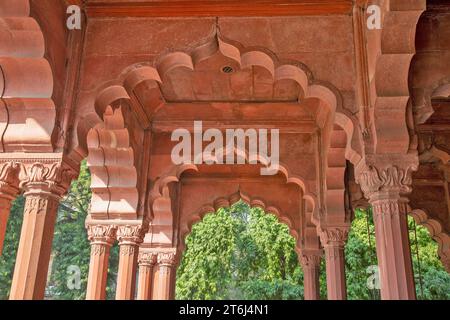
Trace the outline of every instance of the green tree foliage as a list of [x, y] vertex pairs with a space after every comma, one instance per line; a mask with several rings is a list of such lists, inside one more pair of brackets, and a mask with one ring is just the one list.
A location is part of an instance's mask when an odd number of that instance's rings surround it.
[[12, 280], [12, 276], [14, 269], [16, 253], [17, 253], [20, 237], [20, 229], [21, 231], [23, 212], [25, 199], [21, 196], [14, 201], [12, 205], [7, 227], [7, 231], [4, 242], [3, 254], [0, 258], [0, 299], [4, 300], [8, 299]]
[[193, 226], [192, 232], [186, 239], [186, 250], [177, 273], [177, 281], [176, 294], [178, 299], [300, 299], [303, 293], [302, 282], [302, 273], [299, 267], [295, 247], [295, 240], [289, 233], [287, 226], [280, 224], [273, 215], [265, 214], [261, 209], [255, 208], [250, 209], [245, 203], [240, 202], [228, 209], [220, 209], [216, 213], [207, 215], [202, 222]]

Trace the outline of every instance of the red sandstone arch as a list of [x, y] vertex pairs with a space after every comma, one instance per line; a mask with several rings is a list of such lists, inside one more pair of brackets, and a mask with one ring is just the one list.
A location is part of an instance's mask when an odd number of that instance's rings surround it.
[[423, 226], [427, 228], [431, 237], [438, 243], [438, 254], [446, 270], [450, 273], [450, 237], [443, 229], [442, 224], [438, 220], [430, 218], [427, 213], [423, 210], [419, 209], [415, 209], [410, 212], [410, 214], [414, 219], [416, 223]]
[[89, 131], [87, 139], [88, 153], [88, 164], [91, 174], [91, 182], [92, 198], [90, 212], [92, 219], [112, 219], [116, 218], [127, 219], [136, 219], [138, 212], [139, 195], [137, 189], [137, 173], [134, 163], [134, 152], [130, 145], [130, 139], [128, 131], [125, 126], [121, 108], [113, 110], [110, 106], [105, 111], [103, 116], [104, 126], [92, 129]]
[[2, 138], [0, 150], [4, 152], [22, 151], [27, 152], [53, 152], [54, 148], [52, 140], [52, 134], [55, 126], [56, 110], [52, 97], [53, 89], [53, 79], [52, 68], [49, 63], [44, 57], [45, 51], [45, 46], [43, 34], [35, 19], [30, 17], [30, 5], [28, 0], [5, 0], [0, 3], [0, 99], [0, 134]]
[[[270, 99], [286, 99], [282, 91], [297, 92], [295, 100], [300, 102], [305, 99], [318, 99], [320, 102], [318, 110], [310, 110], [316, 115], [317, 123], [321, 128], [331, 127], [334, 122], [340, 125], [346, 132], [349, 139], [347, 145], [347, 156], [355, 162], [360, 158], [361, 148], [359, 141], [357, 119], [342, 108], [341, 98], [337, 89], [326, 83], [313, 79], [309, 70], [299, 64], [283, 64], [272, 54], [250, 48], [244, 48], [238, 44], [226, 42], [219, 37], [214, 37], [208, 42], [196, 48], [190, 52], [174, 52], [165, 54], [156, 60], [156, 66], [151, 66], [147, 63], [140, 63], [129, 66], [124, 70], [119, 78], [100, 85], [92, 97], [86, 99], [86, 106], [90, 100], [95, 107], [95, 112], [101, 117], [105, 109], [116, 101], [127, 101], [130, 106], [137, 116], [143, 129], [148, 128], [152, 117], [164, 104], [165, 100], [163, 93], [170, 82], [164, 81], [175, 73], [182, 72], [193, 73], [197, 70], [201, 71], [205, 68], [220, 55], [237, 71], [252, 67], [267, 73], [267, 77], [272, 82], [273, 90]], [[326, 129], [323, 134], [326, 146], [329, 142], [330, 130]], [[77, 131], [86, 132], [86, 124], [79, 120], [77, 125], [83, 127]], [[78, 148], [83, 148], [84, 142], [78, 141]]]

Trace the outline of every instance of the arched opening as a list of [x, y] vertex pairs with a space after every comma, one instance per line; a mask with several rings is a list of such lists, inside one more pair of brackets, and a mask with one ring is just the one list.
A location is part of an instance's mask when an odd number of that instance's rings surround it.
[[191, 232], [186, 239], [186, 247], [177, 271], [176, 288], [176, 298], [193, 300], [216, 299], [270, 300], [293, 299], [301, 299], [303, 295], [303, 286], [302, 273], [296, 250], [296, 240], [290, 234], [289, 227], [279, 221], [275, 215], [266, 213], [263, 209], [256, 207], [251, 208], [248, 204], [241, 200], [230, 207], [218, 209], [215, 213], [208, 214], [199, 222], [193, 226]]

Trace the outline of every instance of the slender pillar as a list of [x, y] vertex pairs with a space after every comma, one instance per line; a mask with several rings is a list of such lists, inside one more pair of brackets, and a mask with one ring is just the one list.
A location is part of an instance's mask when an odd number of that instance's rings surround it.
[[157, 259], [157, 270], [155, 273], [155, 277], [153, 291], [153, 300], [173, 300], [175, 294], [174, 290], [175, 278], [175, 267], [176, 263], [175, 258], [175, 252], [159, 252]]
[[372, 166], [360, 169], [359, 180], [361, 187], [372, 206], [375, 226], [376, 246], [380, 276], [381, 296], [382, 300], [403, 300], [416, 298], [407, 222], [408, 200], [405, 195], [411, 192], [411, 171], [415, 168], [416, 164], [398, 160], [400, 167], [389, 164], [379, 168]]
[[102, 225], [88, 225], [87, 228], [88, 234], [88, 238], [91, 243], [91, 249], [89, 270], [87, 287], [86, 300], [106, 300], [106, 295], [107, 277], [110, 249], [115, 240], [116, 232], [116, 228], [112, 226]]
[[325, 254], [326, 267], [327, 291], [328, 300], [345, 300], [347, 297], [346, 287], [345, 266], [344, 248], [348, 235], [348, 227], [329, 227], [321, 230], [320, 236], [321, 242], [324, 248]]
[[138, 287], [137, 300], [151, 300], [152, 291], [153, 283], [153, 271], [155, 265], [157, 261], [157, 256], [155, 253], [147, 252], [140, 252], [138, 259], [139, 270], [138, 281]]
[[119, 258], [119, 263], [116, 293], [116, 300], [133, 300], [135, 296], [137, 261], [139, 250], [139, 245], [142, 241], [144, 233], [141, 225], [128, 225], [124, 226], [118, 226], [117, 237], [120, 249]]
[[19, 191], [17, 186], [18, 184], [17, 178], [18, 168], [18, 164], [11, 162], [7, 162], [0, 164], [0, 256], [1, 256], [8, 223], [12, 201], [15, 199]]
[[67, 190], [71, 180], [74, 176], [73, 170], [64, 166], [60, 163], [47, 164], [35, 163], [30, 166], [23, 167], [24, 172], [20, 175], [24, 177], [21, 183], [24, 189], [24, 194], [26, 198], [22, 228], [11, 289], [10, 300], [16, 300], [44, 299], [45, 290], [55, 224], [59, 201], [62, 196]]
[[407, 300], [416, 299], [415, 287], [410, 248], [409, 236], [407, 220], [408, 199], [397, 195], [377, 193], [372, 196], [370, 201], [373, 206], [373, 213], [375, 228], [377, 255], [380, 275], [381, 297], [384, 300]]
[[320, 286], [319, 282], [320, 274], [320, 264], [322, 253], [320, 252], [313, 252], [303, 251], [300, 261], [301, 263], [304, 275], [304, 300], [320, 300]]

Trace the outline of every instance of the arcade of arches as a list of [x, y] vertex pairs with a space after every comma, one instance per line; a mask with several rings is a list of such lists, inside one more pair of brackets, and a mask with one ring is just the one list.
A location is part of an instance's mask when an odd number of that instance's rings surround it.
[[[305, 299], [318, 299], [319, 261], [325, 259], [328, 299], [346, 299], [344, 250], [354, 208], [373, 206], [382, 299], [416, 299], [407, 226], [407, 213], [420, 224], [425, 225], [439, 246], [438, 254], [446, 269], [450, 272], [450, 41], [450, 7], [445, 0], [323, 0], [299, 1], [273, 0], [253, 4], [248, 0], [171, 1], [87, 0], [0, 0], [0, 251], [3, 244], [11, 201], [22, 193], [26, 198], [22, 230], [9, 299], [43, 299], [58, 203], [78, 173], [81, 160], [86, 158], [92, 177], [92, 198], [86, 226], [91, 246], [87, 299], [104, 299], [110, 246], [119, 244], [120, 252], [116, 298], [160, 299], [173, 299], [176, 268], [184, 248], [184, 240], [194, 223], [207, 213], [242, 199], [278, 216], [292, 231], [305, 277]], [[279, 130], [279, 172], [274, 175], [260, 175], [264, 159], [255, 164], [247, 158], [246, 164], [173, 164], [170, 153], [175, 145], [170, 134], [179, 127], [192, 130], [194, 121], [202, 121], [204, 129], [250, 128]], [[366, 7], [376, 3], [381, 11], [381, 29], [367, 29]], [[81, 29], [71, 30], [66, 27], [68, 5], [81, 6]]]

